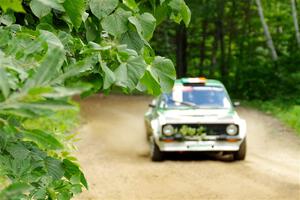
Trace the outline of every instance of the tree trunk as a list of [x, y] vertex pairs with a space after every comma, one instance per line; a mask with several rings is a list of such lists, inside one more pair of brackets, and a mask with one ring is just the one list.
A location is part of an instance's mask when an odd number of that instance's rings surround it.
[[236, 0], [232, 0], [231, 15], [229, 25], [229, 37], [228, 41], [227, 58], [226, 63], [227, 69], [229, 72], [230, 68], [232, 53], [232, 45], [234, 38], [237, 38], [238, 34], [238, 30], [237, 32], [235, 24], [236, 14], [237, 7], [236, 4]]
[[221, 0], [218, 5], [218, 9], [217, 24], [218, 34], [220, 46], [220, 70], [223, 82], [224, 81], [225, 81], [227, 77], [228, 73], [228, 69], [226, 65], [226, 54], [225, 50], [224, 31], [224, 18], [225, 4], [225, 0]]
[[[252, 63], [254, 58], [253, 53], [254, 52], [253, 41], [252, 41], [248, 39], [252, 36], [251, 35], [253, 28], [251, 21], [253, 16], [254, 16], [254, 13], [251, 8], [252, 4], [252, 0], [247, 0], [246, 3], [244, 13], [245, 11], [245, 26], [244, 39], [249, 41], [246, 47], [247, 47], [242, 55], [243, 55], [243, 60], [241, 60], [245, 63]], [[244, 46], [244, 43], [243, 44]]]
[[294, 24], [296, 34], [296, 38], [299, 49], [300, 47], [300, 38], [299, 27], [297, 15], [296, 5], [296, 1], [295, 0], [291, 0], [292, 13]]
[[226, 58], [225, 49], [224, 34], [224, 30], [223, 23], [224, 22], [220, 21], [219, 26], [219, 35], [220, 49], [221, 53], [220, 54], [220, 66], [222, 79], [225, 80], [227, 76], [228, 70], [225, 62]]
[[271, 52], [272, 57], [273, 61], [276, 61], [278, 58], [278, 56], [275, 48], [273, 42], [268, 26], [264, 18], [263, 9], [261, 3], [261, 1], [260, 0], [256, 0], [257, 8], [258, 6], [258, 11], [262, 25], [263, 25], [264, 32], [267, 42], [267, 44]]
[[218, 26], [216, 22], [215, 26], [215, 30], [214, 39], [212, 46], [211, 55], [211, 64], [209, 72], [209, 77], [213, 77], [214, 71], [217, 65], [217, 56], [218, 46], [219, 30], [217, 26]]
[[205, 18], [202, 23], [202, 39], [200, 45], [200, 76], [204, 76], [204, 62], [205, 58], [206, 44], [208, 24], [208, 22]]
[[186, 59], [187, 54], [186, 49], [187, 51], [187, 37], [186, 28], [184, 24], [182, 24], [177, 27], [176, 36], [176, 53], [177, 73], [177, 77], [180, 78], [185, 77], [187, 72], [187, 57]]
[[[246, 65], [250, 63], [252, 55], [251, 56], [249, 40], [251, 31], [251, 25], [250, 21], [251, 21], [252, 14], [251, 10], [252, 0], [245, 0], [247, 1], [243, 1], [243, 3], [242, 12], [244, 16], [242, 20], [242, 25], [239, 29], [239, 33], [240, 33], [238, 41], [239, 51], [238, 58], [238, 67], [236, 67], [235, 72], [234, 90], [239, 94], [240, 90], [240, 82], [241, 84], [243, 78], [241, 75], [242, 68]], [[248, 40], [247, 44], [245, 42]]]

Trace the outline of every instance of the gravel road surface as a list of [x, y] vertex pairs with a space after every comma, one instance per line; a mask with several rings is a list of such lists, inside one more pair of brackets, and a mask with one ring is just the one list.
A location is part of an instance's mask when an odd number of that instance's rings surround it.
[[83, 124], [80, 129], [80, 140], [77, 144], [78, 150], [76, 154], [89, 182], [90, 189], [80, 195], [75, 199], [82, 200], [182, 200], [206, 199], [243, 200], [250, 199], [259, 200], [263, 199], [270, 200], [290, 199], [300, 200], [300, 139], [288, 128], [275, 119], [258, 111], [243, 107], [238, 109], [240, 116], [247, 120], [248, 128], [248, 153], [245, 161], [235, 162], [229, 162], [230, 158], [220, 158], [204, 155], [171, 155], [169, 159], [161, 163], [152, 163], [149, 158], [149, 147], [145, 138], [143, 115], [151, 98], [142, 96], [128, 96], [114, 95], [107, 97], [97, 95], [80, 102]]

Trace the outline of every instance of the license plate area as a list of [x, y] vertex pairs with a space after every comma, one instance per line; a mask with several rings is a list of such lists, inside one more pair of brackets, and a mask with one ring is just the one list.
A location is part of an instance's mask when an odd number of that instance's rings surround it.
[[211, 148], [213, 149], [215, 145], [215, 143], [213, 142], [197, 142], [199, 143], [191, 144], [187, 144], [187, 148], [189, 149], [193, 149], [206, 148]]

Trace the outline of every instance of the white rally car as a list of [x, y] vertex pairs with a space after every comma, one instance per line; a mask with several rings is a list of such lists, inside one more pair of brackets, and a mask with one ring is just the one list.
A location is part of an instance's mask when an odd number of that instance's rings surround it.
[[154, 99], [145, 115], [145, 123], [147, 136], [151, 145], [151, 159], [154, 161], [163, 161], [165, 152], [184, 152], [189, 151], [212, 152], [227, 154], [233, 154], [234, 160], [244, 160], [246, 155], [246, 124], [245, 120], [241, 119], [237, 113], [234, 107], [239, 104], [233, 105], [227, 92], [223, 84], [219, 81], [202, 78], [184, 78], [176, 81], [172, 92], [168, 94], [164, 94]]

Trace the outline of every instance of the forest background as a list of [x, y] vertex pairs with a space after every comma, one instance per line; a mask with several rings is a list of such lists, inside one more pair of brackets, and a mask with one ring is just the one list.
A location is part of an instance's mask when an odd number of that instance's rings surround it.
[[226, 86], [233, 98], [243, 100], [244, 104], [254, 106], [278, 117], [300, 132], [300, 52], [299, 15], [299, 5], [296, 0], [285, 1], [273, 0], [268, 1], [252, 0], [191, 0], [186, 1], [192, 12], [192, 19], [188, 29], [183, 25], [173, 24], [167, 21], [160, 25], [154, 36], [153, 45], [158, 54], [169, 57], [176, 63], [178, 77], [197, 77], [202, 76], [221, 80]]

